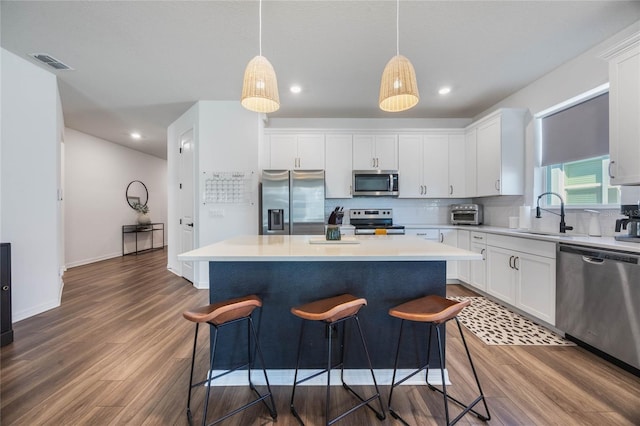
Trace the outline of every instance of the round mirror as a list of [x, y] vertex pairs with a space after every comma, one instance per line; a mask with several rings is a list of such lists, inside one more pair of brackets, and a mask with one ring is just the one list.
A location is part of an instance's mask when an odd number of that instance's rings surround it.
[[146, 207], [148, 200], [148, 191], [146, 186], [141, 181], [135, 180], [130, 182], [126, 190], [126, 197], [127, 201], [131, 208], [135, 208], [135, 204], [140, 204]]

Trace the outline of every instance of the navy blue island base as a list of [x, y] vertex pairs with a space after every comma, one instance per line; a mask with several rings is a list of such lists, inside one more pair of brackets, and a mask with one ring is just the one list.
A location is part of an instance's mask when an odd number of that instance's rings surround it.
[[[254, 293], [263, 299], [263, 307], [253, 313], [267, 369], [295, 369], [299, 331], [302, 321], [290, 312], [291, 307], [319, 299], [345, 293], [368, 299], [368, 305], [361, 309], [359, 315], [374, 368], [381, 369], [393, 369], [400, 322], [387, 314], [390, 308], [414, 298], [432, 294], [445, 297], [446, 288], [446, 261], [210, 261], [209, 265], [210, 303]], [[424, 324], [408, 323], [405, 330], [399, 368], [415, 368], [426, 361], [428, 327]], [[308, 325], [303, 351], [304, 364], [300, 368], [322, 368], [326, 363], [326, 350], [324, 324], [318, 322]], [[239, 349], [246, 345], [246, 330], [229, 328], [223, 345], [216, 354], [216, 368], [227, 368], [241, 361], [246, 351]], [[345, 356], [345, 368], [365, 368], [364, 354], [354, 329], [347, 326], [347, 348]], [[439, 359], [434, 333], [432, 337], [431, 358], [433, 365], [438, 365]]]

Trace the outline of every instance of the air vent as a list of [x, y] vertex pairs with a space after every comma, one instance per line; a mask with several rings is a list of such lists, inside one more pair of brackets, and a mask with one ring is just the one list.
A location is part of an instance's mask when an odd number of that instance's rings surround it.
[[58, 60], [47, 54], [41, 53], [34, 53], [29, 55], [43, 63], [57, 70], [72, 70], [74, 69]]

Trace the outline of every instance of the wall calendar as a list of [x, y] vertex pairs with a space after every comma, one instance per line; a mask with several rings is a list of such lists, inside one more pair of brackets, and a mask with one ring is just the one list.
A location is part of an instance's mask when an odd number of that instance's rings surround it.
[[220, 171], [216, 172], [203, 172], [201, 177], [202, 199], [202, 204], [253, 204], [254, 193], [257, 188], [256, 175], [253, 171]]

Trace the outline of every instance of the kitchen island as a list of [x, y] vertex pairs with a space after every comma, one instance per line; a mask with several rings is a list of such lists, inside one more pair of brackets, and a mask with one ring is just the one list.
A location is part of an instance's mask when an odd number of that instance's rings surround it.
[[[357, 236], [337, 242], [324, 241], [324, 236], [238, 236], [237, 237], [191, 251], [178, 256], [181, 261], [209, 261], [210, 301], [213, 302], [249, 294], [256, 294], [263, 299], [263, 308], [257, 311], [254, 318], [258, 325], [262, 349], [268, 369], [289, 369], [295, 367], [300, 321], [290, 313], [290, 308], [313, 300], [345, 293], [366, 298], [369, 304], [362, 308], [359, 315], [366, 338], [374, 368], [392, 369], [400, 322], [388, 315], [388, 309], [410, 299], [430, 294], [445, 296], [446, 276], [446, 260], [482, 260], [480, 254], [411, 236], [399, 235]], [[316, 323], [307, 328], [309, 339], [304, 348], [305, 368], [318, 367], [324, 364], [324, 346], [320, 337], [323, 325]], [[415, 345], [420, 345], [426, 352], [426, 330], [418, 326], [407, 329], [414, 335], [403, 348], [406, 356], [401, 358], [401, 366], [416, 366]], [[354, 334], [346, 354], [348, 367], [363, 368], [362, 351]], [[226, 335], [224, 349], [215, 355], [223, 367], [232, 363], [239, 351], [227, 351], [234, 346], [228, 343]], [[237, 339], [237, 345], [244, 345], [245, 331], [239, 330], [231, 339]], [[355, 331], [346, 326], [348, 335]], [[315, 330], [315, 339], [310, 338]]]

